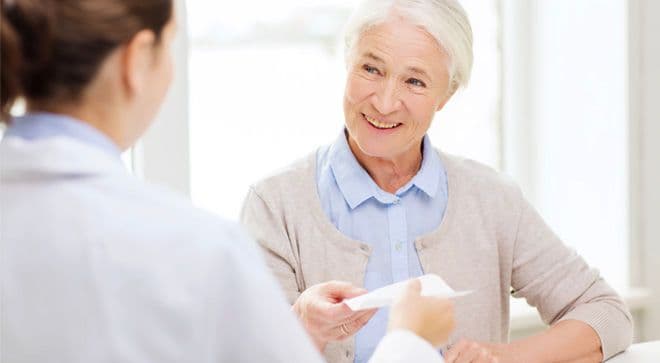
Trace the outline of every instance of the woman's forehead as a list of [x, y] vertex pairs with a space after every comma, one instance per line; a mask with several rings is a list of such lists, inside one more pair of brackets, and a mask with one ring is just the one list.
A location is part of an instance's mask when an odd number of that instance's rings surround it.
[[406, 60], [421, 62], [428, 62], [436, 65], [445, 63], [441, 60], [447, 60], [448, 56], [444, 50], [432, 35], [431, 35], [423, 28], [404, 21], [387, 21], [373, 26], [362, 33], [356, 45], [356, 55], [361, 58], [370, 58], [376, 61], [386, 62], [400, 62]]

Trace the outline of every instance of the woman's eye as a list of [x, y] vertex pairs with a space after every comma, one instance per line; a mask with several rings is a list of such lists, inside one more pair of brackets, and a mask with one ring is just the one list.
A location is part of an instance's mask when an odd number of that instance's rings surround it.
[[407, 83], [417, 87], [426, 87], [426, 84], [422, 81], [418, 79], [413, 78], [409, 78], [411, 79], [408, 79]]
[[367, 72], [373, 74], [380, 74], [379, 70], [377, 68], [367, 65], [363, 65], [363, 69]]

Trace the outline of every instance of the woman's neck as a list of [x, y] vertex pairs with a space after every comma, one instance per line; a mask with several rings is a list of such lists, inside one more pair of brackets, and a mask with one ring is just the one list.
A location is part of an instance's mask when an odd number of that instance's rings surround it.
[[421, 141], [417, 146], [404, 153], [393, 158], [385, 158], [369, 156], [362, 151], [354, 140], [347, 136], [349, 146], [351, 150], [360, 164], [367, 172], [378, 186], [382, 189], [393, 194], [399, 189], [408, 183], [417, 173], [421, 167], [422, 161]]

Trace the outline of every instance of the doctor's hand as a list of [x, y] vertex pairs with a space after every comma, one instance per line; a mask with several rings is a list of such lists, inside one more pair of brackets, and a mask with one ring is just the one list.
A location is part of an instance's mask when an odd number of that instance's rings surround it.
[[321, 283], [310, 287], [299, 296], [292, 308], [298, 316], [307, 332], [312, 338], [319, 350], [323, 351], [328, 342], [347, 338], [353, 335], [363, 327], [375, 313], [376, 309], [353, 312], [342, 300], [351, 298], [367, 293], [365, 289], [359, 288], [347, 282], [331, 281], [325, 283]]
[[406, 287], [406, 291], [396, 300], [391, 309], [388, 326], [388, 331], [397, 330], [409, 330], [427, 341], [436, 348], [445, 343], [448, 337], [455, 326], [453, 308], [451, 301], [445, 298], [431, 297], [425, 297], [420, 295], [421, 291], [421, 282], [417, 279], [413, 279]]

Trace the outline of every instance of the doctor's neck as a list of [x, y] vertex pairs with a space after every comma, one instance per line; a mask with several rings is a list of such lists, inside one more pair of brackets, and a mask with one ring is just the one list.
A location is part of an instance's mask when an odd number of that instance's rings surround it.
[[105, 135], [122, 150], [130, 148], [139, 136], [134, 136], [130, 129], [131, 117], [127, 101], [118, 96], [116, 90], [112, 83], [104, 73], [112, 74], [117, 71], [109, 58], [102, 65], [97, 75], [76, 97], [69, 99], [57, 97], [44, 100], [28, 100], [26, 110], [31, 113], [46, 112], [68, 116], [90, 125]]

